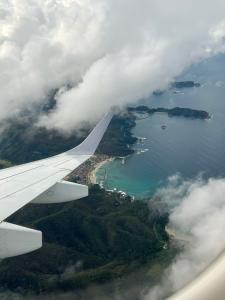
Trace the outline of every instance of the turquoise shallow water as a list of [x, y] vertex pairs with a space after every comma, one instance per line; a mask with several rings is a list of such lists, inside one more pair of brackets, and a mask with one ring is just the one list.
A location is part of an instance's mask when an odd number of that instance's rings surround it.
[[[141, 136], [147, 138], [144, 145], [135, 145], [135, 149], [142, 149], [149, 148], [148, 152], [129, 156], [124, 165], [120, 160], [116, 160], [107, 164], [100, 169], [97, 174], [98, 182], [102, 180], [104, 175], [106, 174], [103, 184], [106, 188], [111, 189], [115, 188], [126, 192], [137, 197], [146, 197], [153, 194], [157, 188], [163, 185], [166, 181], [168, 177], [176, 173], [180, 173], [185, 178], [192, 178], [196, 176], [201, 172], [207, 177], [216, 177], [225, 176], [225, 63], [225, 56], [221, 55], [214, 58], [194, 66], [177, 80], [194, 80], [202, 84], [201, 88], [182, 89], [180, 94], [170, 90], [161, 96], [152, 96], [144, 102], [151, 107], [171, 107], [180, 106], [206, 110], [214, 116], [210, 121], [190, 120], [183, 118], [170, 118], [164, 114], [156, 114], [150, 118], [138, 121], [133, 133], [136, 136]], [[168, 125], [165, 131], [161, 129], [162, 124]]]

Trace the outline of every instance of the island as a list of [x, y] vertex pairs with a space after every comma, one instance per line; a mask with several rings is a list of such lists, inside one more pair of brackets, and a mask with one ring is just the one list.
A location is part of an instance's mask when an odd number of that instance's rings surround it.
[[176, 88], [178, 89], [187, 88], [200, 87], [201, 85], [202, 84], [192, 81], [176, 81], [171, 84], [171, 88]]
[[155, 96], [159, 96], [163, 95], [165, 91], [161, 90], [157, 90], [153, 92], [154, 97]]
[[194, 119], [198, 119], [205, 120], [210, 119], [210, 114], [207, 112], [203, 110], [198, 110], [194, 109], [177, 107], [173, 108], [150, 108], [144, 105], [139, 105], [141, 106], [133, 107], [128, 107], [128, 112], [138, 113], [151, 115], [157, 113], [164, 113], [168, 114], [169, 117], [182, 117]]
[[[201, 85], [200, 83], [196, 82], [189, 80], [191, 81], [177, 81], [173, 82], [169, 85], [169, 89], [180, 89], [189, 88], [200, 87]], [[165, 90], [161, 90], [160, 89], [153, 91], [152, 95], [153, 94], [155, 96], [160, 96], [164, 94], [165, 92]]]

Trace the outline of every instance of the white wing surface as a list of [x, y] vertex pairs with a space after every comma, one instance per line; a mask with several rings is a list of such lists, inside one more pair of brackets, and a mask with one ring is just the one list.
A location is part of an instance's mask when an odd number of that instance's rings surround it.
[[[108, 113], [96, 126], [86, 139], [78, 146], [66, 152], [49, 158], [25, 164], [4, 169], [0, 171], [0, 223], [0, 240], [3, 227], [7, 229], [9, 225], [2, 221], [31, 201], [39, 203], [63, 202], [65, 201], [74, 200], [88, 195], [87, 187], [78, 184], [62, 181], [63, 178], [92, 156], [101, 140], [112, 118], [112, 113]], [[5, 256], [1, 254], [5, 250], [0, 249], [0, 257], [0, 258]], [[21, 227], [17, 229], [21, 234]], [[11, 229], [15, 232], [14, 227]]]

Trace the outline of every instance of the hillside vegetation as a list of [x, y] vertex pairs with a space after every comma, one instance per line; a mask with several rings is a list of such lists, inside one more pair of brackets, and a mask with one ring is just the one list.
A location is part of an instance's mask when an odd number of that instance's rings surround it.
[[40, 292], [48, 292], [58, 290], [71, 290], [83, 288], [92, 283], [102, 283], [125, 275], [133, 271], [162, 254], [166, 255], [167, 250], [164, 249], [168, 239], [164, 229], [167, 222], [167, 215], [160, 212], [154, 204], [150, 205], [150, 210], [144, 201], [131, 201], [130, 197], [121, 198], [120, 194], [107, 192], [94, 185], [90, 190], [90, 197], [66, 204], [54, 205], [29, 205], [18, 212], [9, 219], [10, 222], [20, 224], [43, 231], [44, 241], [43, 248], [32, 253], [18, 257], [6, 259], [0, 263], [0, 286], [14, 291], [27, 292], [31, 291]]

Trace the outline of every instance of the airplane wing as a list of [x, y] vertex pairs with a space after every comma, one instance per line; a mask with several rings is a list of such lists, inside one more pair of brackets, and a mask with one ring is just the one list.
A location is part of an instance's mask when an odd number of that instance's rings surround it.
[[61, 180], [93, 155], [105, 132], [112, 118], [112, 113], [108, 113], [96, 126], [86, 139], [78, 146], [66, 152], [49, 158], [25, 164], [4, 169], [0, 171], [0, 258], [4, 258], [29, 252], [41, 247], [41, 233], [37, 231], [12, 224], [3, 222], [9, 216], [30, 202], [39, 203], [52, 203], [69, 201], [82, 198], [88, 195], [88, 187], [82, 185]]

